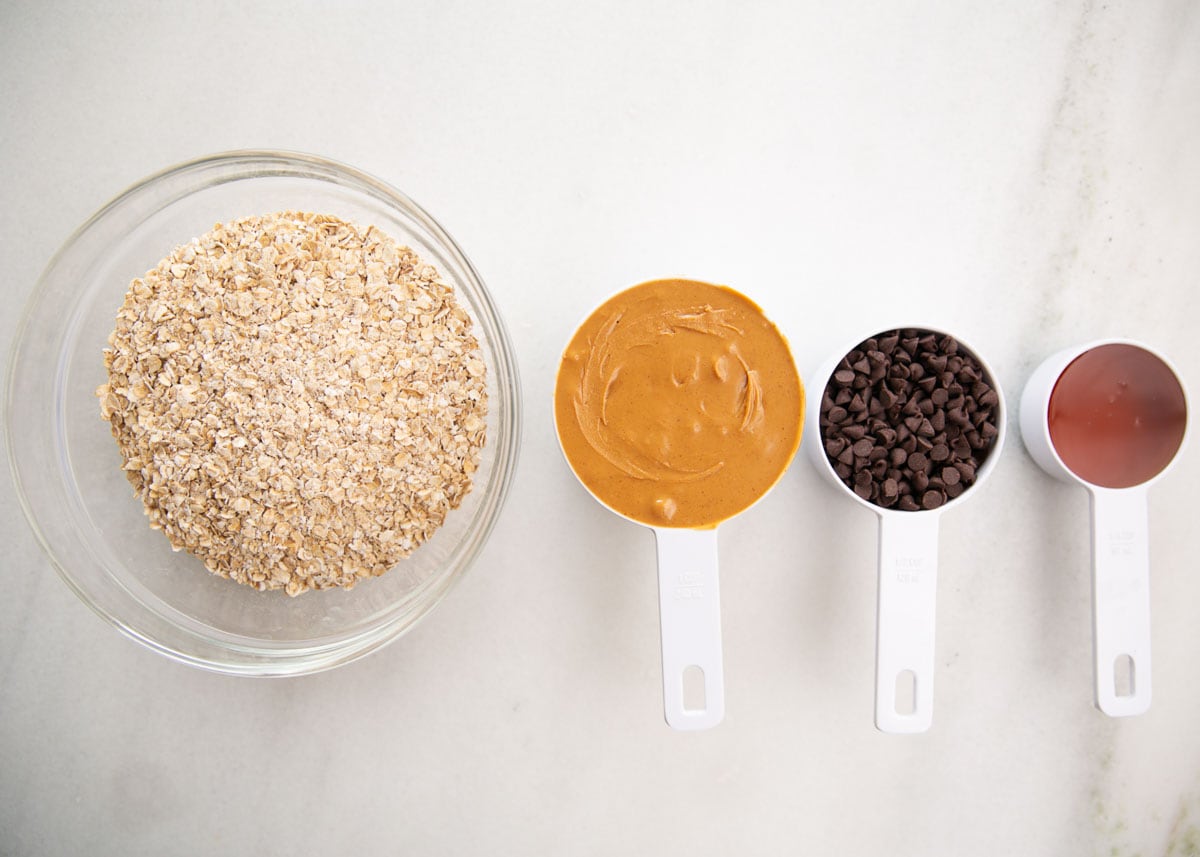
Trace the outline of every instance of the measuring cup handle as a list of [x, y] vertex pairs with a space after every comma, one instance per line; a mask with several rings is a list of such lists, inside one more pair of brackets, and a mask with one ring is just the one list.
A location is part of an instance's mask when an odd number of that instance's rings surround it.
[[[880, 515], [878, 584], [875, 716], [876, 729], [888, 733], [917, 733], [927, 731], [932, 723], [933, 684], [935, 669], [934, 647], [939, 515], [934, 512], [886, 512]], [[911, 707], [901, 705], [911, 694]], [[909, 692], [898, 694], [898, 688]]]
[[1110, 716], [1127, 716], [1146, 712], [1151, 702], [1151, 659], [1147, 495], [1144, 486], [1122, 489], [1091, 489], [1093, 638], [1096, 707]]
[[[656, 528], [665, 717], [668, 724], [677, 730], [698, 730], [712, 727], [720, 722], [724, 714], [724, 694], [716, 529], [704, 530]], [[696, 687], [699, 700], [685, 699], [685, 680]], [[689, 702], [700, 702], [700, 707], [686, 707]], [[700, 671], [698, 675], [687, 675], [694, 668]]]

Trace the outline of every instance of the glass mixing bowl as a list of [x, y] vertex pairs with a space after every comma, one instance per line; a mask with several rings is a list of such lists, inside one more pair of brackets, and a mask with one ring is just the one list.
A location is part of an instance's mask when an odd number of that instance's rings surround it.
[[[353, 169], [324, 159], [298, 154], [256, 151], [221, 154], [186, 163], [145, 179], [110, 202], [79, 229], [52, 260], [35, 288], [14, 345], [6, 403], [8, 454], [20, 502], [41, 543], [64, 580], [94, 611], [137, 641], [174, 659], [214, 671], [252, 675], [287, 675], [314, 672], [348, 662], [402, 635], [440, 602], [480, 552], [498, 516], [514, 474], [520, 436], [520, 390], [513, 346], [490, 294], [463, 252], [431, 216], [394, 188]], [[173, 551], [163, 533], [152, 530], [123, 472], [118, 448], [99, 412], [94, 389], [108, 379], [101, 354], [128, 286], [174, 249], [222, 221], [281, 210], [313, 211], [380, 228], [435, 266], [471, 314], [486, 364], [489, 405], [486, 448], [470, 494], [431, 539], [381, 577], [366, 580], [352, 590], [325, 590], [290, 598], [280, 591], [260, 592], [209, 573], [195, 556]]]

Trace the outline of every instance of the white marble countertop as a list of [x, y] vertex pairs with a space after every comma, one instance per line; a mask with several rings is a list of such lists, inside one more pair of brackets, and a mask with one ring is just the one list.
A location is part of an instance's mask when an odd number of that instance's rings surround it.
[[549, 404], [557, 357], [578, 319], [608, 294], [639, 281], [672, 274], [728, 283], [756, 298], [791, 339], [802, 374], [855, 334], [898, 323], [944, 324], [988, 356], [1013, 405], [1033, 367], [1056, 348], [1116, 334], [1146, 340], [1173, 357], [1200, 402], [1200, 6], [1178, 0], [1004, 4], [517, 3], [98, 4], [7, 2], [0, 11], [0, 158], [2, 162], [0, 342], [8, 352], [24, 302], [53, 251], [95, 209], [141, 176], [202, 154], [242, 147], [309, 151], [349, 163], [401, 188], [434, 213], [465, 248], [493, 291], [515, 339], [526, 396], [520, 472], [499, 524], [476, 566], [430, 619], [390, 647], [336, 671], [294, 680], [248, 680], [209, 674], [171, 662], [125, 639], [76, 600], [35, 545], [6, 473], [0, 490], [4, 593], [0, 600], [0, 854], [503, 854], [1180, 855], [1200, 853], [1200, 584], [1191, 543], [1197, 517], [1185, 487], [1200, 476], [1195, 444], [1150, 496], [1155, 703], [1145, 716], [1113, 720], [1092, 708], [1087, 497], [1037, 470], [1014, 431], [987, 489], [942, 521], [934, 728], [920, 737], [883, 736], [872, 727], [875, 528], [873, 517], [824, 485], [803, 454], [765, 502], [720, 529], [728, 716], [711, 732], [676, 734], [662, 722], [653, 537], [603, 511], [579, 488], [556, 449]]

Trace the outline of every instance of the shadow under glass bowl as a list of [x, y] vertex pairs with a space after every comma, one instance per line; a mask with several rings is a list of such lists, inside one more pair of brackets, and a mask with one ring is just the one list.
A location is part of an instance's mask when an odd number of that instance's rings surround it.
[[[174, 659], [214, 671], [250, 675], [296, 675], [330, 668], [363, 655], [402, 635], [440, 602], [480, 552], [499, 514], [515, 471], [520, 435], [520, 387], [512, 343], [490, 294], [464, 254], [434, 219], [400, 192], [354, 169], [321, 158], [289, 153], [249, 151], [216, 155], [185, 163], [143, 180], [113, 200], [83, 225], [52, 259], [35, 288], [14, 344], [5, 407], [10, 466], [23, 510], [62, 578], [94, 611], [134, 639]], [[353, 589], [310, 592], [292, 599], [280, 591], [260, 592], [209, 573], [193, 555], [173, 551], [163, 533], [150, 529], [140, 501], [123, 475], [119, 450], [100, 414], [94, 390], [108, 379], [101, 355], [130, 281], [143, 275], [176, 247], [209, 230], [215, 223], [286, 209], [331, 214], [362, 225], [374, 225], [436, 267], [471, 316], [487, 369], [487, 439], [472, 490], [432, 538], [383, 576], [364, 581]]]

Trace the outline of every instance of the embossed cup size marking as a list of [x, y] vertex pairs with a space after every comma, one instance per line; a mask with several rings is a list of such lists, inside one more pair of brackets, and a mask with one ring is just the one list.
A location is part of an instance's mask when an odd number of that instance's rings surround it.
[[1131, 528], [1109, 532], [1109, 555], [1115, 557], [1131, 557], [1135, 555], [1135, 549], [1136, 533]]
[[897, 557], [894, 561], [895, 580], [900, 583], [920, 583], [924, 560], [920, 557]]
[[674, 597], [678, 600], [698, 600], [704, 598], [703, 575], [693, 572], [685, 572], [679, 574], [676, 579], [676, 585], [674, 589]]

